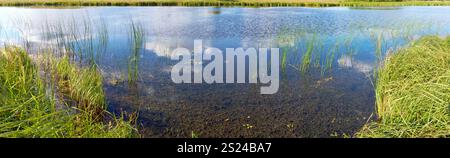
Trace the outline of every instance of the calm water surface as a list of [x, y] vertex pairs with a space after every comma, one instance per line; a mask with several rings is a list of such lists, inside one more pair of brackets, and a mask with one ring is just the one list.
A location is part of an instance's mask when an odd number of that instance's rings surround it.
[[[110, 110], [117, 113], [139, 111], [138, 121], [144, 137], [191, 137], [192, 133], [204, 137], [323, 137], [351, 135], [370, 119], [374, 109], [374, 96], [373, 79], [374, 69], [385, 55], [424, 35], [448, 35], [450, 31], [450, 7], [407, 7], [386, 9], [322, 8], [222, 8], [200, 7], [95, 7], [62, 9], [42, 8], [22, 8], [0, 7], [0, 41], [2, 45], [11, 43], [21, 45], [33, 50], [64, 47], [60, 40], [73, 44], [84, 57], [77, 57], [82, 60], [89, 57], [89, 52], [100, 67], [105, 78], [104, 86]], [[172, 49], [179, 47], [193, 49], [194, 39], [202, 39], [204, 47], [228, 48], [271, 47], [280, 48], [283, 56], [280, 86], [278, 93], [271, 95], [260, 95], [260, 85], [254, 84], [174, 84], [170, 77], [170, 69], [177, 61], [170, 60]], [[130, 48], [133, 42], [130, 34], [132, 25], [142, 28], [144, 38], [136, 54]], [[129, 71], [137, 72], [136, 82], [130, 82]], [[307, 69], [300, 72], [300, 67], [308, 61]], [[308, 51], [311, 55], [311, 59], [304, 59]], [[70, 35], [77, 34], [76, 40]], [[136, 56], [136, 62], [130, 62]]]

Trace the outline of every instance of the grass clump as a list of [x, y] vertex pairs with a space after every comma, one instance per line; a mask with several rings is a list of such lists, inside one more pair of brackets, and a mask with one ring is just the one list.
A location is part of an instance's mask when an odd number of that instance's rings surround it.
[[70, 62], [69, 58], [65, 57], [58, 59], [52, 57], [45, 60], [49, 60], [46, 65], [50, 67], [46, 68], [51, 71], [52, 78], [57, 84], [58, 89], [60, 93], [64, 95], [63, 97], [69, 100], [74, 102], [74, 106], [81, 110], [92, 113], [90, 115], [94, 117], [95, 120], [103, 118], [102, 114], [106, 108], [106, 105], [102, 82], [103, 80], [102, 76], [96, 69], [95, 65], [88, 68], [81, 69], [75, 64]]
[[438, 37], [425, 37], [415, 42], [409, 47], [402, 50], [386, 58], [384, 65], [379, 71], [376, 87], [376, 102], [378, 121], [367, 124], [356, 136], [359, 137], [450, 137], [450, 37], [445, 40]]
[[[121, 118], [116, 118], [105, 111], [105, 103], [103, 94], [101, 88], [101, 78], [94, 68], [85, 69], [76, 67], [76, 65], [68, 63], [68, 59], [52, 59], [52, 65], [50, 73], [56, 80], [51, 79], [51, 82], [47, 82], [38, 64], [33, 61], [23, 49], [13, 47], [9, 47], [0, 51], [0, 90], [0, 137], [54, 137], [59, 138], [72, 137], [131, 137], [136, 136], [136, 130], [129, 121], [125, 121]], [[102, 115], [111, 117], [107, 120], [100, 120], [97, 111], [92, 109], [102, 109]]]

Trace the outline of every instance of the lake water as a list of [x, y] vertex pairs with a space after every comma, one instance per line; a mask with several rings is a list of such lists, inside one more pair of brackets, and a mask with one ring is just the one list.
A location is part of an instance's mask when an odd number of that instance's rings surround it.
[[[203, 7], [94, 7], [72, 8], [26, 8], [0, 7], [0, 43], [5, 44], [17, 44], [26, 47], [31, 53], [48, 48], [67, 50], [61, 47], [71, 47], [73, 51], [78, 51], [77, 60], [94, 60], [100, 67], [105, 78], [104, 87], [107, 97], [109, 111], [117, 113], [138, 111], [139, 115], [138, 121], [143, 137], [190, 137], [193, 133], [201, 137], [326, 137], [352, 135], [368, 121], [376, 119], [373, 115], [375, 98], [373, 84], [374, 71], [384, 56], [406, 45], [411, 41], [425, 35], [450, 35], [450, 7], [355, 8], [336, 7], [332, 8], [225, 8]], [[178, 62], [170, 60], [170, 55], [175, 48], [182, 47], [193, 49], [195, 39], [202, 39], [204, 47], [215, 47], [225, 51], [225, 48], [280, 48], [282, 60], [279, 91], [275, 94], [267, 95], [260, 94], [260, 84], [173, 84], [170, 75], [171, 67]], [[143, 36], [142, 40], [135, 42], [131, 35], [133, 25]], [[139, 43], [137, 49], [131, 49], [132, 43]]]

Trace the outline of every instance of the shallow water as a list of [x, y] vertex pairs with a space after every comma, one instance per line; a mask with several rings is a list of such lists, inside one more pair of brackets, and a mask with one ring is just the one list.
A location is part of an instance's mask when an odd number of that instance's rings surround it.
[[[61, 40], [74, 45], [82, 54], [78, 59], [85, 60], [91, 56], [100, 67], [105, 78], [105, 88], [110, 110], [117, 113], [139, 111], [139, 122], [144, 137], [191, 137], [192, 132], [201, 137], [325, 137], [351, 135], [373, 117], [374, 103], [373, 73], [379, 62], [385, 55], [424, 35], [448, 35], [450, 30], [450, 7], [406, 7], [376, 10], [360, 8], [226, 8], [198, 7], [95, 7], [59, 9], [0, 7], [0, 40], [2, 44], [13, 43], [22, 45], [33, 50], [50, 47], [55, 48], [63, 47]], [[194, 39], [202, 39], [204, 47], [215, 47], [220, 49], [244, 47], [266, 48], [277, 47], [286, 53], [285, 66], [281, 66], [281, 78], [279, 92], [271, 95], [261, 95], [259, 84], [174, 84], [170, 77], [171, 66], [177, 62], [170, 60], [171, 51], [178, 47], [185, 47], [192, 50]], [[136, 53], [131, 50], [130, 28], [132, 24], [142, 27], [145, 37]], [[313, 43], [312, 57], [305, 71], [299, 71], [310, 43]], [[136, 77], [132, 83], [129, 71], [138, 72]], [[70, 35], [77, 34], [77, 40]], [[137, 59], [135, 64], [131, 59]]]

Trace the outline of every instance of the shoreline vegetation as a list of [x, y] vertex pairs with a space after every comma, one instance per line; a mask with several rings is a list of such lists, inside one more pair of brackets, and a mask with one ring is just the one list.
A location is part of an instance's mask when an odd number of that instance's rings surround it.
[[[34, 56], [17, 47], [5, 47], [0, 52], [0, 66], [4, 69], [0, 70], [0, 90], [1, 94], [0, 102], [0, 130], [0, 137], [126, 137], [139, 137], [139, 133], [134, 124], [136, 116], [122, 116], [118, 118], [106, 111], [106, 101], [102, 87], [102, 76], [95, 66], [81, 67], [67, 57], [56, 57], [49, 55]], [[434, 36], [428, 36], [415, 41], [408, 47], [387, 56], [375, 75], [376, 83], [376, 121], [368, 122], [354, 137], [398, 138], [403, 137], [450, 137], [450, 36], [445, 39]]]
[[51, 6], [57, 7], [72, 6], [205, 6], [228, 7], [238, 6], [241, 7], [387, 7], [410, 6], [450, 6], [450, 1], [442, 0], [436, 0], [428, 1], [424, 0], [420, 1], [400, 0], [130, 0], [126, 1], [122, 0], [0, 0], [0, 6]]
[[400, 51], [385, 58], [384, 64], [378, 71], [376, 83], [376, 107], [378, 120], [367, 124], [356, 135], [356, 137], [400, 138], [405, 137], [450, 137], [450, 37], [443, 39], [433, 36], [424, 37], [414, 42], [411, 46]]
[[135, 117], [129, 117], [128, 121], [124, 120], [124, 115], [118, 118], [106, 111], [106, 101], [103, 90], [102, 77], [96, 67], [82, 68], [73, 63], [66, 57], [59, 58], [48, 56], [30, 57], [29, 54], [22, 49], [17, 47], [8, 46], [0, 50], [0, 88], [0, 125], [0, 137], [17, 137], [74, 138], [83, 137], [90, 138], [117, 137], [121, 138], [134, 137], [138, 137], [137, 130], [133, 124]]
[[[22, 48], [11, 46], [0, 47], [0, 124], [0, 137], [55, 137], [60, 138], [71, 137], [140, 137], [136, 124], [137, 114], [112, 114], [107, 111], [107, 103], [103, 88], [103, 77], [95, 62], [96, 57], [105, 52], [109, 37], [107, 27], [102, 22], [97, 31], [92, 30], [91, 21], [84, 21], [84, 30], [76, 30], [75, 23], [68, 23], [68, 27], [46, 25], [44, 30], [47, 37], [55, 37], [58, 44], [53, 51], [46, 48], [40, 51], [34, 51], [25, 44]], [[389, 55], [385, 58], [381, 56], [382, 48], [382, 38], [381, 34], [376, 39], [377, 46], [376, 55], [383, 61], [379, 67], [374, 73], [376, 109], [377, 120], [367, 123], [354, 137], [450, 137], [450, 36], [445, 39], [434, 36], [428, 36], [412, 42], [409, 46]], [[129, 28], [129, 39], [131, 50], [128, 60], [127, 80], [131, 86], [137, 81], [139, 57], [143, 51], [142, 47], [145, 43], [145, 32], [142, 25], [132, 22]], [[305, 38], [310, 40], [306, 41], [305, 54], [302, 58], [302, 64], [297, 69], [303, 73], [313, 65], [321, 65], [319, 60], [313, 52], [316, 42], [314, 36]], [[326, 56], [323, 71], [331, 68], [337, 48], [332, 48]], [[281, 59], [281, 69], [286, 68], [286, 50]], [[72, 2], [76, 0], [59, 0], [60, 1]], [[89, 62], [85, 66], [80, 62]], [[64, 34], [69, 33], [68, 39]], [[100, 43], [94, 47], [93, 43]], [[398, 33], [407, 36], [404, 32]], [[107, 2], [116, 0], [103, 0]], [[0, 4], [6, 1], [0, 0]], [[39, 0], [28, 0], [32, 2]]]

